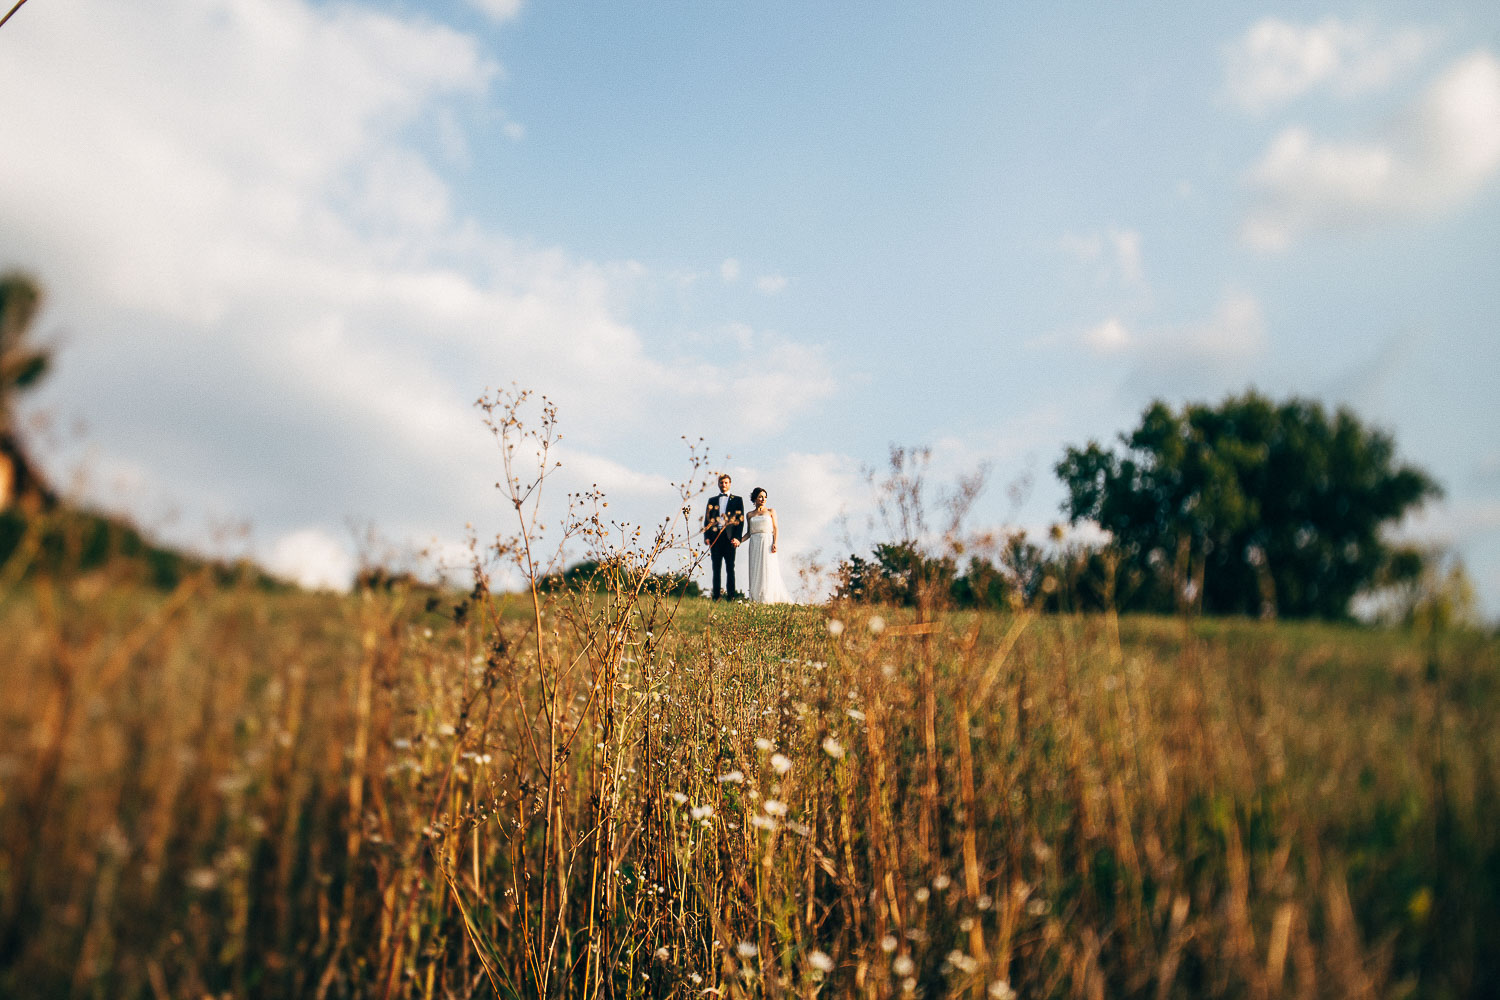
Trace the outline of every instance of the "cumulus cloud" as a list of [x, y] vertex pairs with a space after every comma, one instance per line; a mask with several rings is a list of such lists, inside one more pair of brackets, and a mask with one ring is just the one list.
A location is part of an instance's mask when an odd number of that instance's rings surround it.
[[1138, 288], [1144, 284], [1145, 276], [1140, 232], [1127, 229], [1109, 229], [1111, 230], [1065, 235], [1058, 244], [1062, 251], [1079, 262], [1096, 268], [1099, 280], [1103, 283], [1119, 285], [1129, 288]]
[[1096, 354], [1113, 354], [1122, 352], [1132, 346], [1133, 339], [1123, 322], [1117, 317], [1111, 317], [1101, 323], [1085, 331], [1082, 338], [1085, 345]]
[[1388, 30], [1328, 17], [1315, 24], [1297, 24], [1276, 18], [1261, 19], [1225, 50], [1225, 89], [1233, 101], [1249, 112], [1260, 113], [1323, 87], [1344, 98], [1380, 89], [1420, 62], [1430, 52], [1438, 37], [1435, 31], [1410, 27]]
[[1353, 140], [1320, 139], [1304, 126], [1290, 127], [1277, 136], [1246, 178], [1255, 200], [1241, 232], [1248, 245], [1267, 251], [1284, 249], [1303, 233], [1315, 231], [1356, 231], [1393, 220], [1434, 214], [1451, 209], [1474, 196], [1500, 171], [1500, 60], [1486, 50], [1463, 57], [1444, 71], [1419, 100], [1373, 137]]
[[308, 588], [342, 590], [349, 586], [355, 571], [354, 562], [343, 543], [320, 528], [308, 528], [283, 535], [272, 544], [265, 561], [267, 569], [278, 576]]
[[1174, 325], [1161, 325], [1134, 332], [1118, 316], [1112, 316], [1082, 332], [1078, 341], [1096, 355], [1121, 355], [1139, 358], [1160, 372], [1181, 366], [1223, 365], [1248, 360], [1263, 354], [1267, 340], [1263, 311], [1257, 298], [1243, 291], [1231, 290], [1224, 293], [1209, 316], [1202, 320]]
[[785, 276], [778, 274], [761, 275], [756, 282], [756, 289], [764, 295], [776, 295], [785, 290], [789, 282]]
[[523, 5], [523, 0], [469, 0], [470, 5], [497, 23], [502, 23], [516, 18], [519, 14]]
[[[177, 496], [198, 497], [205, 483], [277, 539], [270, 553], [289, 567], [338, 565], [325, 551], [346, 514], [368, 516], [398, 535], [451, 531], [492, 501], [495, 453], [471, 406], [485, 386], [518, 383], [550, 391], [566, 418], [569, 469], [638, 495], [640, 520], [652, 520], [658, 499], [637, 477], [658, 464], [656, 438], [713, 431], [733, 442], [808, 413], [837, 389], [821, 350], [784, 338], [753, 338], [754, 358], [670, 350], [633, 325], [627, 306], [660, 277], [631, 261], [595, 263], [558, 250], [523, 246], [461, 215], [438, 168], [410, 135], [434, 122], [437, 146], [455, 150], [452, 108], [487, 100], [501, 69], [474, 37], [420, 18], [290, 0], [162, 0], [148, 17], [106, 0], [81, 0], [7, 25], [0, 46], [0, 147], [27, 153], [0, 157], [0, 227], [9, 236], [0, 265], [24, 264], [52, 291], [48, 319], [75, 334], [44, 396], [83, 408], [106, 466], [129, 465]], [[751, 419], [720, 425], [705, 410], [717, 392], [765, 400]]]
[[727, 258], [720, 264], [720, 274], [722, 279], [726, 282], [733, 282], [737, 280], [741, 272], [741, 265], [738, 259], [734, 258]]

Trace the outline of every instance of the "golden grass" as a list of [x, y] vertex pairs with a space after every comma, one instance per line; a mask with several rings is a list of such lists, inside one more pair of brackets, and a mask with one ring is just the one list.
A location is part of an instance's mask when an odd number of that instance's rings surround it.
[[0, 602], [0, 846], [0, 993], [9, 996], [191, 997], [744, 996], [1204, 997], [1478, 996], [1495, 979], [1497, 823], [1496, 644], [1464, 635], [1425, 645], [1408, 636], [1331, 627], [993, 614], [950, 615], [925, 634], [889, 610], [675, 605], [651, 593], [518, 597], [449, 597], [431, 612], [417, 593], [270, 594], [191, 581], [165, 596], [92, 578], [24, 584]]

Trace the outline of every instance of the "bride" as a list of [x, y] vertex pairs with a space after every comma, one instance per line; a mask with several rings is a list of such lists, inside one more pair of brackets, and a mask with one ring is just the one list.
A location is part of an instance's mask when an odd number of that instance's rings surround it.
[[747, 513], [745, 520], [747, 533], [745, 545], [748, 549], [748, 599], [754, 603], [793, 603], [792, 597], [781, 576], [777, 554], [777, 523], [774, 509], [766, 506], [767, 493], [765, 489], [757, 487], [749, 494], [754, 508]]

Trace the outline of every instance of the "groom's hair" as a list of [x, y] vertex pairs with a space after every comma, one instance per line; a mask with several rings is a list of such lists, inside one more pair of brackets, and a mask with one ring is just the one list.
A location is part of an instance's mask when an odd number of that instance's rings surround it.
[[731, 476], [727, 473], [720, 473], [716, 480], [721, 487], [725, 480], [729, 480], [732, 482]]

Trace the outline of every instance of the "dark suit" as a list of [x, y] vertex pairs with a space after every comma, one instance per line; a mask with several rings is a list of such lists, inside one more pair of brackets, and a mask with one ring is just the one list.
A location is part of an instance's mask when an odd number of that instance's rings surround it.
[[[725, 494], [719, 494], [709, 500], [705, 511], [704, 526], [704, 542], [710, 546], [712, 569], [712, 598], [717, 601], [722, 593], [732, 600], [738, 596], [735, 587], [735, 541], [741, 540], [744, 523], [744, 510], [742, 498], [735, 495], [728, 495], [723, 515], [720, 514], [719, 500]], [[721, 590], [721, 566], [723, 570], [727, 589]]]

